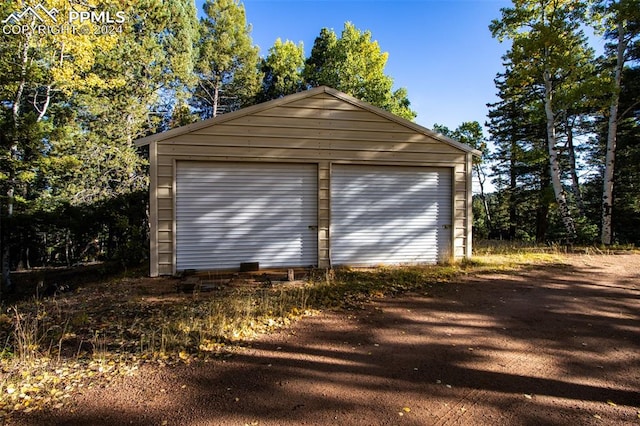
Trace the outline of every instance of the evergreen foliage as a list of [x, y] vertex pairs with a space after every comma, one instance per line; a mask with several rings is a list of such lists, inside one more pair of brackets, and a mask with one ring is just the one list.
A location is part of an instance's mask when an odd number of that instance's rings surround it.
[[[3, 285], [11, 289], [9, 269], [91, 260], [81, 248], [96, 240], [101, 248], [92, 258], [122, 256], [124, 246], [143, 248], [137, 255], [122, 259], [127, 263], [144, 258], [146, 233], [146, 204], [116, 208], [117, 201], [146, 192], [147, 182], [146, 160], [132, 144], [135, 139], [161, 128], [164, 118], [163, 108], [166, 98], [183, 99], [194, 81], [192, 74], [197, 23], [195, 5], [191, 0], [147, 0], [139, 2], [101, 2], [97, 7], [114, 12], [122, 11], [127, 18], [119, 30], [103, 34], [92, 24], [88, 24], [86, 33], [24, 31], [20, 34], [0, 34], [0, 195], [0, 210], [3, 269]], [[84, 3], [51, 0], [45, 6], [57, 9], [61, 17], [71, 10], [88, 11], [90, 6]], [[8, 1], [0, 9], [4, 17], [23, 8], [23, 1]], [[61, 245], [67, 248], [64, 256], [53, 255]]]
[[[505, 71], [496, 78], [499, 102], [490, 105], [488, 125], [495, 148], [493, 153], [495, 182], [498, 190], [495, 195], [497, 236], [513, 239], [534, 239], [539, 242], [560, 241], [595, 243], [601, 228], [603, 243], [626, 242], [639, 243], [637, 239], [626, 237], [633, 232], [618, 225], [633, 217], [627, 209], [631, 203], [622, 190], [597, 195], [594, 187], [608, 181], [624, 184], [627, 175], [615, 173], [613, 181], [608, 177], [614, 163], [613, 151], [627, 155], [625, 149], [610, 150], [612, 133], [622, 138], [623, 132], [615, 130], [612, 124], [638, 126], [638, 117], [633, 115], [633, 107], [626, 109], [626, 117], [613, 108], [620, 90], [615, 87], [616, 51], [620, 52], [620, 27], [627, 36], [627, 68], [622, 75], [622, 86], [628, 85], [638, 64], [631, 53], [637, 45], [639, 3], [635, 0], [607, 1], [586, 1], [546, 0], [542, 1], [513, 1], [513, 7], [502, 9], [502, 17], [489, 25], [493, 35], [501, 40], [508, 39], [513, 43], [504, 58]], [[595, 58], [583, 31], [587, 24], [600, 30], [612, 42], [605, 57]], [[606, 219], [614, 222], [614, 238], [605, 238]], [[615, 216], [617, 211], [625, 211], [625, 218]]]
[[[317, 86], [328, 85], [412, 121], [415, 117], [405, 88], [393, 88], [393, 79], [384, 72], [388, 57], [371, 34], [347, 22], [339, 35], [327, 27], [320, 30], [307, 58], [302, 44], [278, 39], [262, 59], [251, 38], [243, 4], [238, 0], [208, 0], [204, 6], [205, 18], [198, 20], [194, 0], [159, 0], [125, 1], [99, 0], [95, 8], [123, 12], [127, 18], [120, 31], [107, 34], [97, 32], [52, 34], [25, 30], [22, 34], [0, 34], [0, 232], [3, 284], [10, 285], [9, 269], [66, 264], [99, 259], [121, 259], [124, 264], [142, 261], [147, 251], [146, 187], [148, 183], [146, 155], [135, 148], [134, 139]], [[511, 40], [502, 71], [495, 78], [498, 101], [489, 105], [486, 139], [478, 122], [463, 122], [455, 131], [436, 125], [436, 130], [479, 149], [484, 155], [473, 163], [475, 177], [480, 183], [491, 177], [497, 191], [487, 194], [483, 185], [473, 203], [476, 237], [510, 239], [541, 242], [566, 241], [640, 244], [640, 0], [517, 0], [489, 27], [496, 38]], [[604, 55], [596, 59], [583, 30], [590, 25], [607, 44]], [[42, 3], [63, 13], [88, 10], [87, 2], [48, 0]], [[24, 2], [15, 0], [0, 3], [0, 17], [23, 9]]]
[[198, 41], [199, 55], [196, 67], [198, 79], [197, 89], [194, 93], [193, 104], [202, 119], [214, 117], [221, 113], [236, 110], [253, 102], [259, 90], [260, 74], [257, 68], [258, 60], [258, 48], [253, 45], [250, 35], [250, 27], [246, 22], [244, 6], [236, 0], [208, 0], [204, 5], [204, 10], [207, 16], [200, 23], [200, 35]]

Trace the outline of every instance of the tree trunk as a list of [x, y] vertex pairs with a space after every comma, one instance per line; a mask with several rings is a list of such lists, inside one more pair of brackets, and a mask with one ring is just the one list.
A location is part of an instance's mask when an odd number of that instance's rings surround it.
[[486, 176], [480, 164], [475, 164], [473, 167], [475, 168], [478, 179], [480, 190], [480, 197], [482, 201], [486, 217], [489, 232], [491, 232], [492, 228], [491, 214], [490, 213], [486, 196], [484, 189], [484, 184], [486, 180]]
[[602, 205], [602, 221], [601, 240], [602, 244], [609, 245], [612, 243], [612, 216], [614, 177], [615, 154], [617, 139], [617, 126], [620, 86], [621, 88], [622, 69], [624, 65], [624, 54], [627, 46], [624, 37], [624, 25], [620, 20], [617, 27], [618, 31], [618, 40], [614, 81], [614, 86], [611, 101], [609, 114], [604, 176], [603, 182]]
[[37, 96], [37, 90], [34, 96], [34, 101], [33, 103], [34, 107], [39, 113], [36, 121], [39, 122], [44, 118], [48, 109], [51, 99], [51, 92], [52, 86], [47, 84], [45, 92], [45, 98], [43, 102], [43, 105], [41, 109], [38, 107]]
[[583, 217], [585, 216], [585, 210], [577, 172], [576, 163], [575, 148], [573, 142], [573, 128], [567, 122], [567, 147], [569, 159], [570, 174], [572, 181], [572, 190], [576, 199], [579, 211], [580, 216]]
[[25, 33], [25, 38], [24, 47], [21, 53], [20, 78], [20, 82], [16, 91], [14, 102], [12, 108], [12, 115], [15, 127], [17, 126], [20, 110], [21, 102], [24, 90], [26, 83], [26, 74], [29, 57], [29, 50], [30, 40], [32, 35], [30, 31]]
[[7, 216], [4, 221], [2, 248], [1, 264], [2, 270], [2, 283], [6, 292], [11, 292], [13, 289], [13, 284], [11, 279], [10, 264], [11, 257], [10, 246], [10, 237], [11, 223], [13, 211], [13, 187], [11, 187], [7, 192]]
[[70, 231], [68, 228], [65, 234], [65, 258], [66, 264], [68, 268], [71, 267], [72, 261], [71, 263], [72, 257], [71, 240], [70, 235]]
[[219, 85], [215, 84], [214, 88], [213, 99], [213, 117], [216, 117], [217, 115], [219, 103]]
[[[10, 269], [10, 249], [9, 238], [11, 231], [11, 218], [13, 214], [13, 199], [15, 180], [14, 171], [10, 172], [9, 187], [7, 194], [7, 215], [4, 226], [4, 239], [2, 247], [1, 263], [2, 275], [2, 283], [7, 291], [12, 291], [12, 285]], [[21, 53], [20, 80], [15, 95], [12, 107], [13, 129], [17, 129], [19, 123], [20, 109], [26, 81], [26, 74], [29, 56], [29, 45], [32, 34], [29, 30], [25, 35], [26, 39]], [[10, 149], [10, 154], [13, 160], [16, 157], [17, 145], [15, 142]]]
[[517, 183], [516, 162], [517, 164], [515, 153], [517, 149], [517, 144], [516, 137], [512, 135], [511, 144], [510, 169], [509, 198], [509, 240], [514, 240], [516, 236], [517, 224], [517, 204], [516, 195]]
[[561, 171], [558, 157], [557, 142], [555, 127], [555, 116], [552, 105], [552, 93], [553, 87], [550, 72], [545, 69], [543, 76], [545, 85], [544, 100], [544, 105], [546, 117], [547, 137], [547, 141], [549, 157], [550, 175], [555, 197], [564, 227], [567, 234], [568, 242], [573, 242], [577, 236], [574, 221], [570, 211], [561, 179]]
[[538, 203], [536, 209], [536, 243], [545, 243], [547, 238], [547, 233], [549, 225], [549, 219], [550, 191], [551, 191], [550, 184], [550, 177], [548, 173], [541, 173], [540, 178], [540, 188], [538, 196]]
[[0, 251], [1, 249], [0, 258], [1, 279], [0, 286], [0, 298], [1, 300], [5, 288], [7, 288], [11, 285], [10, 278], [9, 269], [9, 265], [4, 263], [9, 259], [5, 254], [5, 247], [6, 233], [3, 228], [2, 218], [2, 205], [0, 202]]

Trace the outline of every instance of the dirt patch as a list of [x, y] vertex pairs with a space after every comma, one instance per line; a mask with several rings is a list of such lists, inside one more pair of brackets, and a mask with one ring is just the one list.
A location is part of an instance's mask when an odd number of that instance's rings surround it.
[[165, 368], [146, 366], [134, 377], [122, 377], [106, 386], [81, 391], [61, 410], [33, 413], [14, 419], [17, 424], [111, 425], [115, 424], [152, 425], [237, 425], [328, 424], [361, 425], [404, 424], [409, 425], [482, 424], [503, 425], [578, 424], [640, 425], [640, 255], [570, 256], [560, 265], [544, 265], [515, 274], [473, 276], [430, 292], [375, 299], [359, 310], [330, 312], [303, 319], [290, 328], [250, 343], [248, 347], [221, 360]]

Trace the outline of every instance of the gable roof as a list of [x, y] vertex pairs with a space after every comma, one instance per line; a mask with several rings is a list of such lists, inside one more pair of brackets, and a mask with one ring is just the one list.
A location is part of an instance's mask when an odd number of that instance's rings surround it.
[[212, 118], [140, 138], [134, 142], [136, 146], [146, 146], [153, 142], [159, 142], [204, 128], [277, 107], [320, 94], [324, 93], [401, 125], [414, 131], [420, 133], [465, 152], [469, 152], [480, 157], [481, 152], [467, 145], [405, 119], [332, 88], [325, 86], [315, 88], [244, 108]]

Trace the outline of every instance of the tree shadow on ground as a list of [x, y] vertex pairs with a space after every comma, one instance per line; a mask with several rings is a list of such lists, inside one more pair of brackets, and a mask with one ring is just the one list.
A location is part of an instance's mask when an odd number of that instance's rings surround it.
[[[555, 266], [534, 268], [514, 275], [477, 276], [420, 293], [375, 299], [360, 310], [332, 312], [304, 319], [292, 329], [248, 343], [248, 347], [219, 362], [190, 364], [157, 372], [143, 371], [139, 378], [125, 379], [105, 390], [87, 392], [74, 407], [77, 412], [61, 411], [30, 416], [31, 424], [192, 424], [408, 424], [589, 424], [601, 421], [619, 424], [635, 424], [640, 403], [640, 326], [638, 308], [640, 284], [634, 275], [607, 277], [608, 267]], [[113, 396], [119, 392], [127, 393], [125, 399]]]

